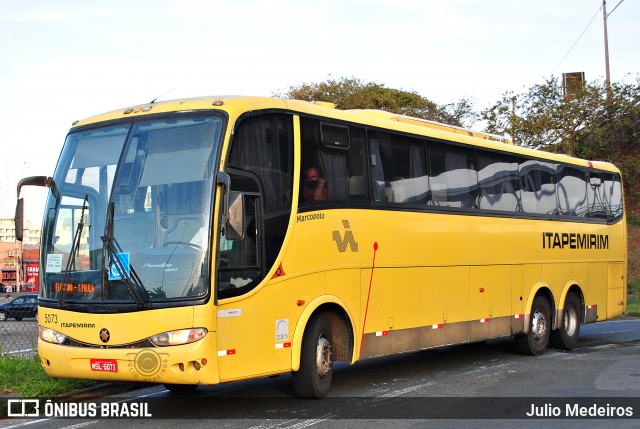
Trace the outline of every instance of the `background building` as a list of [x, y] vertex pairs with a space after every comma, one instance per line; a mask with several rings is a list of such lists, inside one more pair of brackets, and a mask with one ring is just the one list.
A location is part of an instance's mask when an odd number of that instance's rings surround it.
[[28, 219], [25, 223], [23, 243], [17, 242], [15, 238], [15, 226], [13, 218], [4, 218], [0, 220], [0, 270], [2, 275], [0, 292], [14, 292], [20, 290], [37, 290], [38, 285], [39, 267], [39, 255], [40, 227], [34, 227]]

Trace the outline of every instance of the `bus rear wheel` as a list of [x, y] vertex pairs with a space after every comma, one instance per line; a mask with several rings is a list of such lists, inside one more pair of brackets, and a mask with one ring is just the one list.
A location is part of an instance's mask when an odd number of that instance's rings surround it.
[[577, 346], [580, 330], [580, 326], [581, 300], [575, 293], [569, 293], [566, 298], [562, 315], [562, 322], [560, 328], [551, 332], [550, 341], [552, 347], [569, 350], [573, 349]]
[[297, 396], [307, 398], [319, 398], [325, 396], [329, 392], [333, 370], [332, 349], [333, 341], [331, 327], [327, 319], [322, 313], [312, 318], [306, 328], [302, 341], [301, 358], [299, 370], [292, 373], [293, 386]]
[[550, 335], [551, 319], [550, 305], [547, 299], [541, 296], [534, 297], [534, 299], [530, 315], [529, 329], [527, 334], [519, 335], [515, 337], [517, 349], [521, 354], [534, 355], [540, 355], [546, 350], [549, 340]]

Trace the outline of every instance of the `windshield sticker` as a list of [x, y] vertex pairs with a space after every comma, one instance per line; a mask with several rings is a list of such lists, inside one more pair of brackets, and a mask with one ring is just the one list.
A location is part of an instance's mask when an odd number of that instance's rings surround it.
[[[109, 264], [109, 272], [108, 279], [109, 281], [116, 280], [122, 280], [122, 274], [121, 270], [124, 270], [124, 275], [128, 277], [130, 276], [130, 272], [129, 253], [117, 253], [112, 255]], [[119, 263], [117, 263], [115, 259], [116, 257]], [[120, 265], [120, 269], [118, 269], [118, 265]]]
[[62, 264], [63, 254], [47, 254], [46, 271], [48, 273], [61, 273], [62, 269]]

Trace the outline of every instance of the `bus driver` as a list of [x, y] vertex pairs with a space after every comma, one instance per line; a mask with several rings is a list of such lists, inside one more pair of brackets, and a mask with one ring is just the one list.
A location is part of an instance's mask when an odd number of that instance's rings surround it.
[[328, 188], [323, 177], [320, 174], [316, 167], [308, 167], [305, 173], [305, 180], [303, 188], [303, 198], [305, 202], [316, 201], [322, 201], [327, 199], [328, 195]]

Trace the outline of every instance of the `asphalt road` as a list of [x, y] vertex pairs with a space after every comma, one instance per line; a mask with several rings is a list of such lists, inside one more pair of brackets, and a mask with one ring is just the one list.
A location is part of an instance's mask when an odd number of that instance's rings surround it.
[[[535, 357], [517, 355], [512, 339], [493, 340], [482, 344], [458, 346], [363, 361], [351, 366], [336, 366], [330, 397], [319, 400], [303, 400], [294, 398], [289, 375], [200, 388], [195, 393], [184, 395], [170, 393], [159, 385], [83, 402], [94, 406], [94, 417], [71, 419], [41, 418], [0, 420], [0, 427], [57, 428], [111, 428], [116, 424], [121, 427], [194, 428], [214, 427], [237, 428], [349, 428], [391, 427], [402, 428], [425, 427], [522, 427], [549, 428], [566, 427], [597, 428], [601, 427], [640, 428], [640, 318], [611, 321], [583, 326], [579, 348], [570, 352], [549, 349], [543, 356]], [[117, 420], [100, 418], [102, 408], [121, 413], [145, 412], [153, 416]], [[563, 419], [529, 418], [526, 413], [544, 414], [553, 417], [556, 412]], [[633, 419], [618, 419], [618, 414], [632, 414]], [[591, 412], [604, 414], [603, 418], [588, 418]]]

